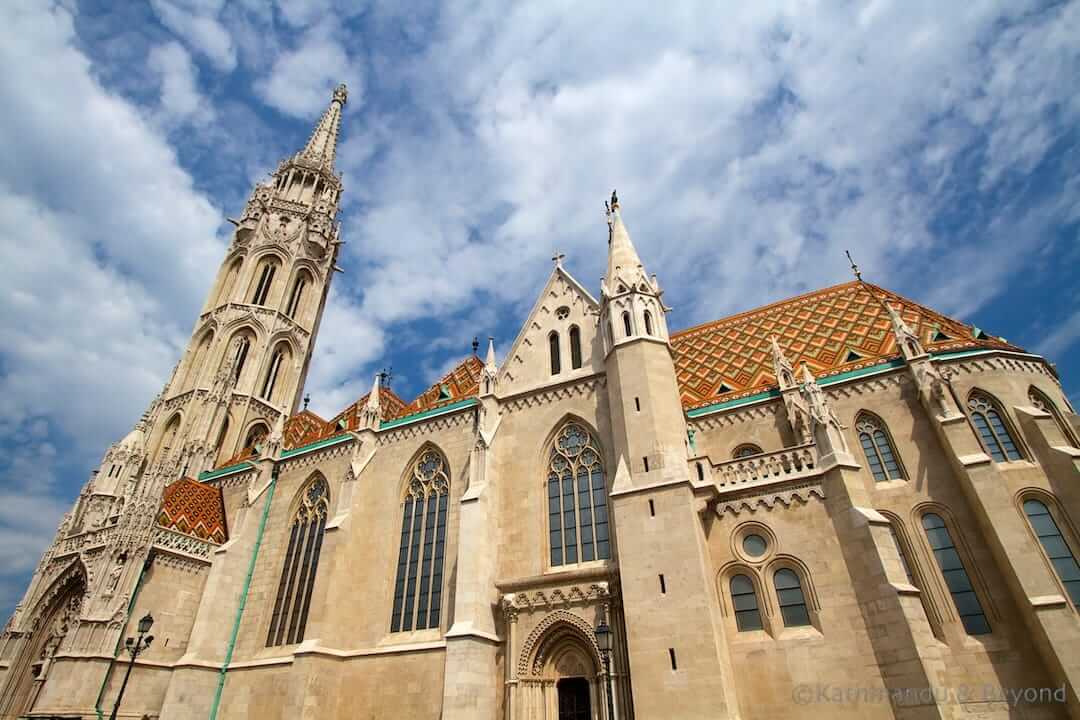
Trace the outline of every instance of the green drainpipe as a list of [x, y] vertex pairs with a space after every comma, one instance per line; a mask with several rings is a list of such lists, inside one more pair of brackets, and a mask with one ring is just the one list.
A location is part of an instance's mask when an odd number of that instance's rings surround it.
[[271, 474], [271, 480], [260, 521], [255, 542], [244, 583], [241, 592], [233, 626], [226, 650], [208, 720], [216, 720], [228, 668], [233, 655], [240, 625], [263, 536], [267, 519], [279, 472], [278, 468], [275, 464]]
[[[104, 713], [101, 705], [107, 685], [121, 648], [121, 644], [123, 637], [123, 632], [117, 640], [113, 655], [105, 674], [95, 704], [95, 712], [98, 720], [104, 720]], [[144, 576], [153, 559], [154, 551], [151, 550], [143, 564], [137, 582], [135, 590], [133, 592], [127, 608], [127, 617], [130, 618], [132, 610], [142, 586]]]

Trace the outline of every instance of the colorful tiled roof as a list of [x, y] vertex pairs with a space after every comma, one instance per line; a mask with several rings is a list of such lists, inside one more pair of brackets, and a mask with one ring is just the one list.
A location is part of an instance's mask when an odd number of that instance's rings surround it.
[[1018, 348], [891, 292], [866, 282], [851, 281], [675, 333], [671, 339], [683, 407], [690, 409], [754, 394], [776, 386], [769, 339], [775, 335], [787, 359], [796, 367], [805, 362], [817, 378], [886, 362], [900, 355], [884, 303], [890, 304], [917, 334], [927, 351], [938, 352], [980, 347], [1018, 350]]
[[221, 493], [218, 487], [202, 483], [190, 478], [182, 478], [166, 487], [157, 520], [159, 526], [201, 539], [212, 541], [219, 544], [224, 543], [228, 538], [224, 507]]
[[484, 364], [476, 355], [471, 355], [456, 366], [405, 408], [397, 417], [402, 417], [430, 410], [470, 397], [476, 396], [479, 392], [479, 381]]

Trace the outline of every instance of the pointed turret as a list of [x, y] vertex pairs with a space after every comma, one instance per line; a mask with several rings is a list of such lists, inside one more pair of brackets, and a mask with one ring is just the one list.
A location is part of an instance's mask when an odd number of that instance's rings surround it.
[[785, 390], [795, 386], [795, 379], [793, 367], [784, 354], [775, 335], [772, 335], [770, 341], [774, 371], [780, 389]]
[[607, 208], [607, 218], [609, 229], [609, 241], [607, 273], [605, 277], [605, 284], [610, 295], [626, 291], [619, 289], [618, 282], [622, 282], [625, 288], [633, 287], [643, 280], [651, 286], [639, 256], [633, 244], [628, 231], [621, 218], [620, 207], [616, 192], [614, 190]]
[[294, 161], [299, 164], [316, 167], [326, 172], [333, 172], [334, 162], [343, 106], [347, 103], [347, 88], [343, 83], [335, 88], [330, 105], [323, 114], [303, 150], [294, 157]]
[[484, 367], [481, 374], [481, 395], [489, 395], [494, 393], [497, 385], [498, 369], [496, 362], [496, 358], [494, 344], [494, 337], [489, 337], [489, 340], [485, 363]]
[[919, 340], [917, 335], [890, 304], [884, 303], [890, 318], [897, 343], [904, 357], [908, 361], [925, 356], [926, 352]]
[[360, 423], [360, 427], [363, 429], [378, 430], [381, 419], [380, 385], [381, 373], [376, 373], [374, 377], [372, 388], [361, 412]]

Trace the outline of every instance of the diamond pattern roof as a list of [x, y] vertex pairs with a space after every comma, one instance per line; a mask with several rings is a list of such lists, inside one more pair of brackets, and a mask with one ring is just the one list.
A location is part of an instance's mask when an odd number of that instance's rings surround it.
[[678, 383], [684, 408], [690, 409], [754, 394], [776, 386], [769, 340], [774, 334], [788, 360], [796, 367], [805, 362], [816, 377], [827, 376], [885, 362], [900, 356], [884, 303], [889, 303], [918, 335], [927, 351], [942, 351], [982, 347], [1018, 349], [999, 338], [992, 337], [891, 292], [865, 282], [852, 281], [674, 333], [671, 338]]
[[210, 540], [216, 543], [224, 543], [228, 537], [222, 496], [219, 487], [205, 484], [190, 478], [182, 478], [166, 487], [157, 520], [159, 526], [205, 540]]

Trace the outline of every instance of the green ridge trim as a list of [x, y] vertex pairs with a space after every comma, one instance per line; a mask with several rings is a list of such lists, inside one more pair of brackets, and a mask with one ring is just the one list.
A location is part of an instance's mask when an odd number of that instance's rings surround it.
[[687, 416], [691, 418], [713, 413], [723, 409], [732, 408], [770, 398], [780, 397], [780, 392], [776, 389], [771, 389], [745, 397], [725, 401], [694, 409], [687, 411]]
[[271, 474], [271, 478], [259, 524], [255, 541], [238, 604], [234, 622], [231, 632], [209, 715], [209, 720], [216, 720], [228, 668], [232, 659], [240, 626], [264, 533], [279, 473], [278, 466], [274, 466]]
[[216, 470], [206, 471], [201, 472], [198, 476], [198, 480], [203, 481], [220, 477], [226, 475], [245, 470], [255, 468], [251, 462], [245, 461], [240, 463]]
[[445, 414], [476, 405], [479, 402], [474, 398], [467, 398], [441, 407], [386, 421], [380, 422], [380, 430], [394, 427]]
[[342, 442], [351, 438], [351, 435], [344, 433], [289, 450], [285, 450], [281, 454], [282, 459], [302, 454], [317, 449]]
[[[117, 640], [113, 655], [106, 670], [95, 704], [95, 710], [98, 720], [104, 720], [104, 712], [101, 705], [108, 682], [120, 651], [123, 637], [123, 631]], [[150, 555], [148, 555], [147, 560], [144, 562], [137, 580], [136, 587], [128, 604], [127, 611], [127, 619], [129, 620], [137, 598], [141, 590], [145, 573], [149, 563]], [[150, 553], [154, 552], [151, 548]]]

